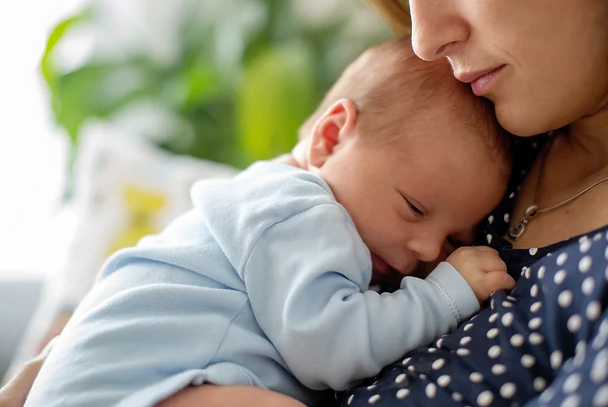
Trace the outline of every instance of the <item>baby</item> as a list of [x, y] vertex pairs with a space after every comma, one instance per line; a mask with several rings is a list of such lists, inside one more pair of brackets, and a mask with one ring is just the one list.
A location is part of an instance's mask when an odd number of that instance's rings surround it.
[[[134, 248], [123, 250], [108, 260], [95, 287], [79, 307], [43, 367], [25, 406], [104, 406], [137, 407], [152, 406], [185, 387], [205, 383], [260, 386], [278, 391], [313, 406], [331, 389], [343, 389], [375, 373], [407, 351], [455, 328], [460, 322], [476, 312], [492, 291], [511, 288], [514, 283], [496, 252], [486, 248], [462, 248], [455, 251], [424, 279], [406, 276], [420, 263], [437, 260], [448, 237], [469, 242], [475, 225], [502, 199], [510, 171], [508, 146], [487, 105], [454, 79], [446, 62], [420, 62], [413, 53], [408, 39], [398, 39], [383, 44], [365, 53], [343, 75], [302, 130], [305, 139], [293, 153], [293, 167], [275, 162], [258, 162], [233, 179], [198, 184], [192, 190], [194, 209], [173, 222], [162, 234], [145, 238]], [[402, 278], [399, 290], [381, 295], [368, 289], [372, 277], [397, 274]]]

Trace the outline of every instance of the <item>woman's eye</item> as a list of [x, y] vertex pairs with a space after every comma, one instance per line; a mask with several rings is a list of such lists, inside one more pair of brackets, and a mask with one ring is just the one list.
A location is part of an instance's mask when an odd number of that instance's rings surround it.
[[422, 210], [421, 210], [413, 204], [408, 200], [407, 203], [412, 211], [417, 215], [419, 216], [423, 216], [424, 214]]

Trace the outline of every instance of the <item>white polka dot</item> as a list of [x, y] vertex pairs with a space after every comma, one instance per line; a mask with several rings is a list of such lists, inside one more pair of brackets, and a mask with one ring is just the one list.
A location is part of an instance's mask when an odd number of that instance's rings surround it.
[[502, 351], [500, 346], [498, 345], [493, 345], [488, 351], [488, 356], [493, 359], [499, 357]]
[[501, 397], [506, 398], [506, 399], [510, 398], [514, 395], [516, 391], [516, 387], [514, 383], [507, 382], [501, 386], [500, 393]]
[[470, 354], [470, 350], [469, 350], [465, 348], [460, 348], [455, 352], [460, 356], [468, 356]]
[[576, 395], [569, 395], [560, 405], [560, 407], [579, 407], [580, 405], [580, 396]]
[[429, 383], [426, 387], [425, 389], [425, 393], [428, 398], [435, 398], [435, 397], [437, 393], [437, 388], [435, 384], [433, 383]]
[[594, 350], [598, 350], [605, 346], [608, 341], [608, 334], [604, 333], [601, 330], [595, 337], [593, 341], [592, 346]]
[[489, 322], [492, 323], [497, 322], [495, 321], [499, 318], [499, 314], [497, 313], [492, 314], [489, 318]]
[[492, 236], [491, 234], [487, 234], [486, 239], [487, 239], [487, 243], [490, 244], [491, 244], [492, 240]]
[[522, 366], [526, 368], [531, 368], [535, 363], [535, 358], [531, 355], [526, 354], [522, 356], [520, 361], [521, 361]]
[[531, 297], [536, 297], [538, 295], [539, 289], [538, 285], [536, 284], [535, 284], [531, 287], [530, 292]]
[[580, 315], [575, 314], [570, 317], [567, 322], [567, 329], [572, 333], [576, 333], [580, 330], [582, 323], [582, 319]]
[[540, 279], [544, 278], [544, 276], [546, 271], [546, 267], [545, 266], [541, 266], [538, 271], [538, 278]]
[[348, 405], [352, 405], [351, 404], [354, 398], [354, 395], [350, 395], [347, 402]]
[[539, 345], [544, 342], [544, 337], [540, 334], [535, 332], [531, 334], [530, 333], [529, 339], [530, 343], [534, 345]]
[[438, 385], [441, 387], [445, 387], [449, 385], [451, 381], [451, 377], [448, 375], [441, 375], [437, 380]]
[[547, 384], [546, 380], [545, 379], [541, 377], [537, 377], [533, 382], [533, 386], [536, 392], [541, 392], [546, 388]]
[[379, 395], [375, 395], [371, 397], [370, 397], [368, 401], [370, 403], [368, 404], [373, 404], [377, 402], [379, 399], [380, 401], [380, 397]]
[[506, 213], [503, 218], [503, 219], [505, 223], [509, 223], [510, 217], [511, 216], [507, 213]]
[[588, 240], [590, 239], [586, 239], [581, 242], [580, 241], [579, 249], [581, 253], [585, 253], [590, 249], [592, 245], [592, 241]]
[[495, 298], [492, 297], [490, 301], [490, 308], [493, 310], [495, 310]]
[[528, 325], [530, 329], [538, 329], [542, 324], [542, 318], [538, 317], [534, 317], [536, 318], [532, 318], [529, 322]]
[[499, 330], [497, 328], [493, 328], [488, 331], [487, 336], [490, 339], [492, 339], [497, 337], [499, 333]]
[[476, 372], [472, 372], [469, 377], [471, 381], [475, 383], [479, 383], [483, 381], [484, 380], [484, 376], [480, 373]]
[[554, 276], [554, 280], [555, 284], [560, 284], [565, 280], [566, 276], [566, 271], [562, 269], [557, 272], [556, 273]]
[[494, 219], [493, 215], [490, 215], [488, 218], [488, 223], [491, 224], [493, 223]]
[[454, 392], [453, 394], [452, 392], [452, 399], [457, 402], [459, 402], [463, 400], [463, 396], [459, 393], [458, 392]]
[[413, 365], [409, 365], [407, 368], [407, 370], [411, 372], [415, 372], [415, 366]]
[[368, 392], [369, 391], [373, 390], [378, 386], [375, 384], [373, 384], [367, 387]]
[[602, 236], [601, 233], [597, 233], [593, 238], [593, 241], [597, 241], [601, 239]]
[[563, 391], [568, 394], [577, 391], [580, 386], [581, 382], [581, 378], [580, 374], [576, 373], [571, 375], [564, 381], [563, 387]]
[[[604, 254], [606, 259], [608, 260], [608, 245], [605, 250], [605, 253]], [[608, 232], [607, 234], [607, 240], [608, 238]]]
[[512, 313], [505, 313], [501, 319], [502, 324], [506, 327], [509, 327], [512, 323], [514, 318]]
[[400, 384], [404, 382], [407, 376], [405, 373], [402, 373], [398, 375], [395, 380], [395, 383]]
[[583, 294], [587, 295], [591, 295], [593, 292], [595, 285], [595, 281], [593, 277], [587, 277], [583, 282], [582, 286], [582, 290]]
[[408, 389], [399, 389], [401, 390], [397, 391], [396, 396], [399, 399], [403, 399], [409, 395], [410, 394], [410, 390]]
[[515, 195], [514, 191], [513, 193], [512, 191], [511, 194], [509, 196], [510, 199], [513, 199]]
[[572, 292], [568, 290], [564, 290], [559, 294], [558, 299], [558, 303], [562, 308], [566, 308], [568, 307], [572, 304], [573, 296]]
[[587, 347], [585, 342], [586, 341], [582, 340], [577, 343], [575, 350], [575, 353], [573, 361], [573, 364], [578, 367], [580, 367], [584, 361], [585, 356]]
[[539, 400], [544, 403], [548, 403], [554, 397], [555, 393], [555, 391], [551, 388], [549, 388], [546, 390], [540, 395]]
[[596, 392], [592, 400], [592, 407], [604, 407], [608, 406], [608, 384], [604, 384], [606, 385], [601, 386]]
[[477, 398], [477, 404], [482, 407], [486, 407], [490, 405], [492, 403], [493, 399], [493, 394], [489, 391], [483, 391]]
[[439, 370], [445, 366], [445, 360], [443, 359], [436, 359], [432, 364], [432, 369], [436, 371]]
[[579, 265], [578, 267], [580, 272], [585, 273], [591, 268], [592, 262], [592, 258], [589, 256], [585, 256], [579, 261]]
[[556, 264], [559, 266], [563, 266], [567, 260], [568, 258], [568, 254], [565, 252], [559, 255], [556, 260]]
[[524, 266], [525, 267], [522, 267], [520, 275], [522, 276], [526, 276], [524, 277], [529, 278], [529, 272], [527, 276], [526, 274], [527, 270], [528, 272], [528, 267]]
[[492, 366], [491, 370], [494, 375], [499, 375], [504, 374], [507, 370], [506, 366], [502, 364], [496, 364]]
[[502, 304], [503, 307], [507, 308], [511, 308], [513, 307], [513, 303], [512, 303], [508, 301], [503, 301]]
[[538, 302], [533, 303], [531, 307], [530, 306], [530, 311], [533, 313], [535, 313], [539, 311], [542, 306], [542, 302], [538, 301]]
[[587, 307], [586, 312], [587, 319], [591, 320], [589, 321], [594, 321], [598, 319], [601, 313], [601, 306], [599, 302], [594, 300], [589, 303]]
[[524, 336], [520, 334], [515, 334], [511, 337], [510, 341], [511, 345], [515, 347], [520, 347], [524, 342]]
[[605, 380], [608, 375], [608, 350], [603, 350], [597, 354], [594, 360], [591, 368], [590, 377], [594, 383], [599, 384]]
[[463, 329], [465, 332], [470, 330], [474, 325], [471, 323], [467, 323], [464, 327]]
[[460, 345], [463, 346], [464, 346], [470, 343], [472, 339], [470, 336], [464, 336], [460, 341]]
[[411, 357], [407, 357], [409, 358], [405, 358], [402, 362], [403, 365], [407, 365], [411, 360]]
[[512, 295], [508, 295], [506, 298], [511, 301], [514, 302], [516, 301], [516, 298], [513, 296]]
[[443, 344], [444, 338], [441, 338], [437, 340], [436, 345], [437, 348], [441, 348]]
[[550, 357], [550, 361], [551, 367], [555, 370], [557, 370], [561, 365], [563, 360], [563, 356], [561, 352], [557, 350], [552, 353]]

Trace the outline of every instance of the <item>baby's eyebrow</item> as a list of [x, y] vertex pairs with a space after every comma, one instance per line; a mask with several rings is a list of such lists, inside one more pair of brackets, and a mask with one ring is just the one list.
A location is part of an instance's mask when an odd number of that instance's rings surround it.
[[407, 202], [412, 204], [418, 208], [424, 215], [428, 215], [428, 209], [418, 201], [410, 196], [401, 191], [398, 187], [393, 187], [402, 197]]

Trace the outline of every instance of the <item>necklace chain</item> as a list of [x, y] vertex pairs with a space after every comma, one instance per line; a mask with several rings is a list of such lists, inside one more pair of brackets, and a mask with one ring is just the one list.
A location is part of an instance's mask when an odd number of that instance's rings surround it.
[[540, 166], [534, 198], [533, 204], [529, 206], [524, 213], [524, 215], [520, 221], [509, 228], [509, 234], [512, 239], [517, 240], [525, 233], [527, 224], [538, 215], [561, 207], [571, 202], [601, 183], [608, 181], [608, 177], [603, 178], [593, 183], [567, 199], [547, 208], [539, 209], [537, 204], [537, 200], [544, 172], [545, 164], [548, 155], [552, 145], [553, 141], [556, 136], [552, 136], [547, 145]]

